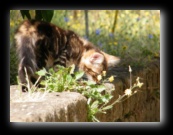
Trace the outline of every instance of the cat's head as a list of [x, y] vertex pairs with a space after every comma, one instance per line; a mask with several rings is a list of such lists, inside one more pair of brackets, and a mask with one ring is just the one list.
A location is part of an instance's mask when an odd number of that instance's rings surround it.
[[81, 69], [85, 72], [89, 80], [94, 80], [92, 81], [98, 82], [97, 76], [103, 73], [101, 72], [103, 71], [107, 71], [108, 67], [110, 67], [115, 65], [119, 63], [120, 60], [121, 59], [115, 56], [113, 56], [101, 51], [97, 51], [93, 49], [89, 50], [84, 52], [82, 57], [81, 60], [79, 67]]

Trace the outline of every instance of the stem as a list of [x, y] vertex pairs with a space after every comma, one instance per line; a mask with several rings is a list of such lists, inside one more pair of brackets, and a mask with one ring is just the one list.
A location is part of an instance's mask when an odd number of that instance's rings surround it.
[[118, 12], [120, 10], [115, 10], [115, 14], [114, 21], [112, 29], [112, 33], [114, 33], [116, 26], [117, 22]]
[[132, 76], [130, 71], [130, 88], [132, 88]]
[[[33, 92], [37, 89], [36, 84], [38, 83], [42, 76], [39, 76], [39, 77], [35, 83], [31, 88], [32, 89], [33, 88], [34, 89]], [[35, 90], [34, 88], [35, 86]]]
[[84, 11], [85, 15], [85, 20], [86, 32], [86, 37], [89, 38], [89, 34], [88, 21], [88, 10], [86, 10]]

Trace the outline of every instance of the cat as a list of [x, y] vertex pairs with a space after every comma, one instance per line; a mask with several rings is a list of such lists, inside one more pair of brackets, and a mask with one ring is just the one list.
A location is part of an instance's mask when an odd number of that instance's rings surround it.
[[[97, 76], [102, 73], [103, 70], [107, 71], [108, 67], [116, 65], [120, 60], [120, 58], [106, 53], [102, 51], [97, 47], [87, 40], [79, 36], [74, 32], [70, 30], [66, 30], [59, 27], [51, 23], [42, 21], [34, 20], [24, 20], [17, 29], [14, 36], [16, 48], [17, 53], [19, 62], [18, 67], [18, 75], [20, 83], [25, 84], [27, 83], [26, 79], [25, 68], [26, 68], [30, 83], [33, 84], [35, 83], [38, 77], [35, 72], [43, 68], [48, 69], [57, 65], [60, 65], [66, 67], [70, 66], [71, 64], [75, 64], [79, 69], [84, 71], [88, 79], [93, 81], [98, 82]], [[26, 86], [22, 86], [22, 92], [28, 91]]]

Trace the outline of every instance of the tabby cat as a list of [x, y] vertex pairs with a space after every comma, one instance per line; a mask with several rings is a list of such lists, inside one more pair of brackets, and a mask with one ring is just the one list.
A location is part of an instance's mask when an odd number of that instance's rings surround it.
[[[58, 64], [67, 67], [71, 65], [71, 64], [75, 64], [79, 69], [84, 71], [88, 78], [89, 79], [98, 82], [97, 77], [103, 70], [107, 70], [107, 68], [114, 65], [118, 63], [120, 59], [117, 57], [107, 54], [99, 49], [90, 42], [78, 36], [77, 34], [70, 30], [65, 30], [50, 23], [42, 21], [32, 20], [25, 20], [18, 28], [15, 33], [15, 42], [18, 56], [19, 60], [18, 73], [19, 79], [22, 84], [27, 84], [26, 79], [24, 67], [25, 67], [30, 81], [33, 85], [36, 81], [38, 76], [34, 73], [43, 68], [50, 69], [48, 68], [54, 67]], [[27, 88], [24, 86], [21, 87], [23, 92], [27, 91]]]

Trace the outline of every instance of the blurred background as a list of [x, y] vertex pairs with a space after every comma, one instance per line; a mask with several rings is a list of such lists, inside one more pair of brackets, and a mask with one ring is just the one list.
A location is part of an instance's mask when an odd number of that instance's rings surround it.
[[[121, 59], [119, 66], [126, 66], [130, 65], [132, 67], [144, 67], [150, 62], [154, 59], [160, 58], [160, 10], [54, 10], [42, 12], [34, 10], [30, 10], [21, 12], [20, 10], [11, 10], [10, 13], [10, 85], [17, 84], [17, 59], [15, 50], [14, 45], [14, 33], [16, 29], [19, 25], [24, 19], [33, 19], [44, 20], [53, 23], [58, 26], [64, 29], [68, 29], [72, 30], [82, 37], [88, 40], [93, 43], [97, 46], [102, 50], [110, 54], [120, 57]], [[41, 18], [40, 16], [41, 12], [42, 14]]]

